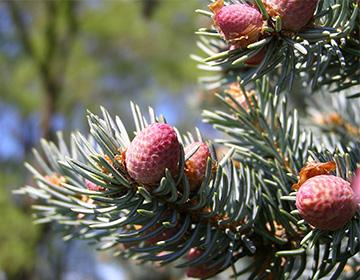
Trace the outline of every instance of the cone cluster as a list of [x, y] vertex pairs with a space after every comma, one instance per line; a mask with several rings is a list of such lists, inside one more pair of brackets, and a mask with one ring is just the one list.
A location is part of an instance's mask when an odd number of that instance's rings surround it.
[[[240, 48], [244, 49], [250, 44], [257, 42], [264, 37], [269, 36], [269, 34], [265, 34], [265, 30], [269, 23], [263, 16], [256, 5], [244, 4], [234, 4], [224, 5], [224, 0], [218, 0], [208, 6], [214, 14], [213, 18], [215, 26], [224, 39], [228, 42], [229, 50]], [[318, 0], [264, 0], [263, 3], [267, 13], [271, 18], [273, 23], [277, 16], [281, 18], [282, 30], [293, 32], [297, 32], [309, 25], [314, 15], [317, 6]], [[263, 48], [247, 61], [244, 63], [251, 66], [259, 64], [265, 56], [266, 50]]]
[[[157, 185], [165, 174], [165, 170], [168, 169], [173, 177], [177, 176], [179, 172], [180, 147], [180, 143], [174, 128], [167, 124], [155, 123], [147, 127], [142, 131], [137, 134], [127, 149], [125, 155], [125, 163], [128, 174], [135, 182], [146, 185], [151, 186]], [[200, 186], [205, 174], [207, 158], [210, 157], [210, 152], [206, 144], [201, 142], [196, 142], [185, 147], [185, 153], [193, 149], [195, 145], [200, 145], [196, 152], [185, 162], [185, 173], [189, 180], [191, 191], [195, 191]]]

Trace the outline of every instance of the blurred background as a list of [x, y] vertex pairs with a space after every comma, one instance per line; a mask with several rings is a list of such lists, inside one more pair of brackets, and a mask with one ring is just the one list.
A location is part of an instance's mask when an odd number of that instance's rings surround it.
[[15, 1], [0, 1], [0, 210], [0, 280], [9, 279], [152, 279], [178, 279], [182, 277], [181, 272], [174, 272], [170, 269], [149, 273], [153, 268], [140, 267], [105, 254], [96, 254], [92, 247], [80, 241], [63, 242], [55, 226], [34, 226], [32, 222], [30, 202], [21, 197], [12, 195], [11, 191], [25, 184], [31, 184], [31, 177], [24, 167], [23, 161], [32, 161], [32, 148], [38, 146], [41, 138], [54, 139], [56, 131], [62, 130], [67, 137], [72, 130], [87, 131], [85, 114], [87, 108], [98, 114], [100, 105], [104, 106], [113, 114], [119, 114], [132, 129], [129, 101], [133, 100], [145, 109], [149, 105], [165, 115], [169, 123], [185, 130], [192, 130], [194, 126], [199, 126], [206, 136], [211, 136], [212, 130], [200, 122], [200, 111], [204, 99], [196, 83], [198, 72], [195, 64], [188, 56], [196, 51], [194, 29], [206, 25], [205, 18], [196, 16], [194, 9], [207, 5], [205, 0], [85, 0], [79, 1], [31, 0]]

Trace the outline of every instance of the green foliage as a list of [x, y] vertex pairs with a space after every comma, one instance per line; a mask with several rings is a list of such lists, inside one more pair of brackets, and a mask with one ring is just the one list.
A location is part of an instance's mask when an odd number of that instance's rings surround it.
[[[3, 187], [0, 196], [1, 221], [0, 226], [0, 269], [6, 272], [9, 276], [17, 274], [20, 270], [28, 270], [32, 268], [34, 264], [36, 251], [35, 246], [38, 234], [38, 231], [29, 219], [28, 215], [23, 213], [16, 205], [11, 202], [9, 193]], [[12, 176], [2, 173], [0, 177], [0, 185], [3, 186], [8, 184], [18, 182]]]
[[[140, 0], [132, 3], [116, 2], [109, 2], [107, 9], [88, 9], [84, 15], [83, 31], [90, 39], [89, 44], [95, 44], [95, 53], [110, 63], [115, 56], [121, 59], [118, 63], [104, 65], [104, 72], [117, 71], [120, 76], [134, 78], [140, 84], [145, 82], [149, 72], [153, 73], [160, 84], [170, 87], [178, 86], [184, 82], [194, 82], [195, 66], [189, 63], [188, 55], [192, 47], [193, 38], [188, 35], [192, 33], [195, 23], [195, 16], [187, 11], [196, 8], [197, 1], [184, 2], [180, 1], [162, 1], [151, 19], [144, 18], [141, 14]], [[98, 41], [93, 42], [93, 38]]]
[[[76, 15], [69, 32], [67, 18], [69, 14], [67, 7], [69, 1], [52, 1], [55, 10], [54, 14], [48, 11], [48, 3], [40, 1], [22, 2], [15, 1], [19, 10], [28, 21], [24, 31], [29, 38], [33, 50], [30, 55], [21, 41], [17, 27], [1, 35], [19, 49], [13, 56], [4, 52], [0, 53], [1, 92], [4, 101], [20, 105], [25, 114], [38, 109], [38, 105], [45, 101], [42, 92], [46, 91], [37, 65], [41, 61], [46, 64], [50, 72], [59, 77], [62, 95], [58, 104], [60, 111], [68, 114], [76, 103], [83, 103], [89, 107], [96, 102], [101, 102], [104, 95], [116, 100], [121, 99], [124, 95], [147, 87], [154, 82], [161, 87], [178, 90], [182, 84], [194, 84], [196, 80], [196, 68], [189, 58], [194, 37], [190, 36], [195, 28], [196, 16], [192, 11], [198, 6], [198, 1], [161, 1], [152, 18], [144, 18], [141, 11], [141, 1], [109, 1], [92, 3], [85, 1], [70, 1], [75, 7]], [[53, 25], [56, 36], [51, 42], [49, 38], [48, 28]], [[52, 59], [47, 59], [46, 54], [50, 48], [55, 49]], [[105, 81], [109, 78], [117, 84], [116, 89]], [[70, 31], [74, 33], [72, 40], [68, 38]], [[5, 3], [0, 7], [7, 7]]]

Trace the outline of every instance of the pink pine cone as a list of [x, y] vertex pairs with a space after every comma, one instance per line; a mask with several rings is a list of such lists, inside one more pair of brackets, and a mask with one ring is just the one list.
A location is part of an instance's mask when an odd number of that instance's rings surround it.
[[230, 5], [224, 6], [215, 14], [214, 20], [216, 25], [226, 40], [228, 40], [230, 44], [233, 48], [241, 47], [245, 47], [250, 44], [254, 42], [258, 41], [262, 28], [263, 22], [261, 13], [255, 8], [249, 5], [245, 4], [234, 4]]
[[333, 231], [341, 228], [354, 216], [357, 207], [355, 202], [353, 190], [350, 186], [350, 183], [339, 177], [331, 175], [319, 175], [309, 179], [303, 183], [297, 193], [296, 200], [296, 206], [304, 220], [319, 229]]
[[201, 185], [205, 175], [206, 169], [207, 160], [211, 155], [208, 147], [205, 143], [201, 142], [195, 142], [185, 147], [184, 151], [186, 155], [186, 153], [191, 151], [195, 146], [199, 145], [199, 147], [195, 153], [186, 161], [185, 166], [185, 173], [189, 179], [190, 187], [191, 191], [195, 191], [199, 185]]
[[155, 123], [150, 125], [138, 134], [133, 140], [126, 151], [125, 156], [125, 164], [130, 177], [139, 183], [153, 185], [159, 182], [165, 173], [165, 169], [168, 168], [173, 176], [177, 175], [180, 152], [180, 145], [175, 130], [168, 124]]
[[298, 31], [309, 23], [309, 22], [313, 17], [318, 1], [319, 0], [263, 0], [264, 3], [270, 16], [280, 16], [282, 20], [282, 29], [290, 31]]

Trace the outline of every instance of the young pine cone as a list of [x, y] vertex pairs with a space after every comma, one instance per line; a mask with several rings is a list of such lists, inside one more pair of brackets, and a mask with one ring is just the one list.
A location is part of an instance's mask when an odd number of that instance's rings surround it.
[[322, 230], [329, 230], [333, 231], [341, 228], [352, 218], [356, 211], [357, 206], [354, 194], [349, 182], [346, 181], [340, 177], [329, 175], [318, 175], [307, 180], [302, 184], [296, 195], [296, 206], [304, 220], [315, 227]]
[[191, 191], [196, 191], [200, 186], [204, 178], [206, 170], [207, 160], [211, 155], [208, 147], [205, 143], [201, 142], [194, 142], [184, 148], [185, 154], [190, 151], [196, 146], [199, 145], [199, 147], [195, 153], [186, 161], [185, 166], [185, 173], [189, 181]]
[[150, 185], [156, 185], [165, 174], [166, 167], [171, 172], [172, 176], [176, 176], [178, 171], [178, 165], [180, 154], [180, 145], [175, 131], [169, 124], [155, 123], [150, 125], [138, 134], [133, 140], [126, 151], [125, 156], [125, 160], [126, 168], [131, 178], [135, 180], [138, 183]]
[[247, 4], [232, 4], [224, 6], [222, 0], [219, 0], [209, 6], [214, 13], [214, 21], [215, 25], [223, 36], [229, 43], [231, 49], [238, 48], [243, 48], [252, 43], [258, 41], [262, 30], [263, 22], [262, 15], [257, 8]]
[[274, 17], [276, 16], [280, 16], [282, 20], [282, 29], [295, 32], [298, 31], [308, 24], [311, 19], [312, 19], [317, 6], [318, 0], [263, 0], [264, 4], [270, 16]]

